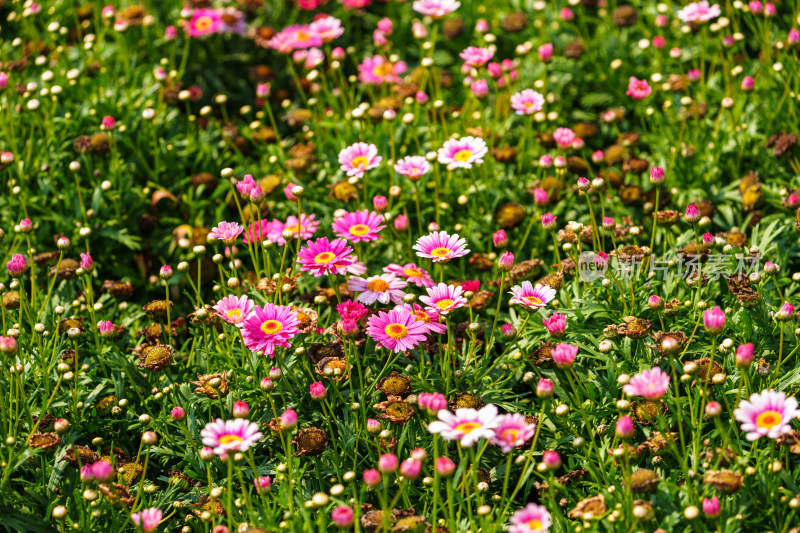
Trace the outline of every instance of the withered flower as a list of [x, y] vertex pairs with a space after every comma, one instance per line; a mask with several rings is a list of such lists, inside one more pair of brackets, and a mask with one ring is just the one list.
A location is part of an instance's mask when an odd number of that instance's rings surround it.
[[98, 485], [98, 489], [112, 505], [122, 504], [127, 507], [132, 506], [135, 500], [125, 485], [117, 483], [106, 484], [102, 483]]
[[731, 494], [736, 492], [741, 488], [743, 481], [743, 476], [739, 473], [729, 470], [720, 470], [716, 471], [707, 471], [704, 476], [704, 483], [713, 485], [718, 490], [724, 494]]
[[384, 377], [377, 383], [376, 388], [385, 394], [389, 398], [395, 397], [404, 398], [410, 394], [412, 389], [411, 384], [412, 379], [395, 371], [394, 371], [388, 376]]
[[652, 470], [641, 468], [630, 474], [629, 481], [632, 490], [636, 493], [651, 493], [655, 492], [660, 481], [660, 476]]
[[293, 446], [298, 450], [294, 455], [295, 457], [306, 456], [316, 456], [321, 454], [327, 447], [329, 441], [328, 437], [324, 431], [318, 428], [312, 427], [308, 427], [299, 430], [292, 441]]
[[142, 307], [143, 311], [155, 320], [161, 319], [167, 316], [167, 312], [174, 307], [174, 303], [170, 300], [154, 300]]
[[133, 293], [133, 287], [130, 281], [123, 281], [105, 280], [101, 287], [101, 291], [109, 293], [113, 297], [117, 299], [126, 299], [131, 297]]
[[380, 419], [387, 420], [395, 424], [402, 425], [408, 422], [415, 413], [413, 406], [407, 402], [402, 400], [388, 400], [390, 401], [380, 403], [377, 407], [384, 412], [377, 416]]
[[601, 517], [607, 510], [604, 500], [604, 494], [599, 494], [596, 496], [581, 500], [574, 509], [569, 512], [569, 518], [586, 520]]
[[618, 326], [617, 330], [619, 334], [624, 335], [631, 339], [639, 339], [645, 337], [652, 328], [652, 323], [648, 320], [626, 315], [623, 319], [625, 323]]
[[226, 396], [229, 391], [229, 385], [227, 372], [204, 375], [198, 374], [198, 381], [191, 381], [190, 383], [199, 387], [194, 390], [194, 393], [204, 395], [212, 399], [217, 399]]
[[339, 341], [332, 341], [324, 344], [320, 343], [314, 343], [308, 348], [307, 353], [310, 360], [315, 365], [324, 359], [339, 359], [344, 357], [344, 351], [342, 343]]
[[52, 451], [61, 442], [61, 438], [57, 433], [49, 432], [39, 433], [32, 435], [28, 444], [30, 446], [28, 447], [41, 449], [45, 451]]
[[172, 361], [172, 355], [174, 351], [172, 347], [168, 345], [157, 344], [146, 347], [141, 351], [137, 365], [138, 367], [152, 371], [157, 371], [162, 370], [170, 365]]
[[456, 393], [454, 397], [449, 402], [449, 408], [454, 411], [455, 409], [462, 408], [467, 408], [478, 409], [482, 408], [485, 404], [484, 400], [481, 397], [467, 393]]

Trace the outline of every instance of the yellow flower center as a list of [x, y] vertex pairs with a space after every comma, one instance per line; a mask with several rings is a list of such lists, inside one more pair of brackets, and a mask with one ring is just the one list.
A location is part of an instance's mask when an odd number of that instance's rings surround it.
[[288, 225], [284, 227], [284, 230], [287, 230], [292, 232], [293, 233], [297, 234], [300, 228], [300, 226], [296, 224], [294, 225]]
[[756, 423], [758, 427], [769, 429], [778, 425], [782, 422], [782, 415], [775, 411], [766, 411], [759, 414], [756, 420]]
[[367, 285], [367, 289], [374, 292], [384, 292], [390, 289], [389, 283], [381, 279], [371, 280]]
[[502, 432], [501, 437], [504, 441], [509, 442], [513, 442], [517, 440], [519, 431], [516, 429], [507, 429]]
[[219, 444], [226, 445], [244, 441], [240, 436], [232, 434], [227, 434], [219, 438]]
[[541, 529], [543, 525], [541, 521], [537, 519], [529, 520], [526, 524], [529, 528], [535, 531]]
[[318, 264], [323, 264], [331, 262], [335, 258], [335, 254], [332, 252], [326, 251], [328, 252], [323, 252], [316, 255], [313, 261]]
[[443, 299], [436, 302], [436, 306], [440, 309], [444, 310], [454, 304], [454, 301], [450, 299]]
[[350, 227], [349, 233], [355, 236], [362, 236], [367, 234], [371, 231], [370, 227], [364, 224], [357, 224]]
[[351, 162], [352, 167], [355, 168], [366, 167], [369, 163], [367, 158], [363, 156], [359, 156], [354, 158]]
[[232, 321], [237, 321], [241, 319], [242, 311], [239, 309], [232, 309], [227, 312], [227, 317]]
[[465, 162], [469, 160], [473, 156], [473, 152], [468, 149], [462, 149], [455, 153], [453, 157], [456, 161]]
[[195, 29], [202, 31], [206, 31], [210, 29], [213, 25], [213, 18], [206, 16], [200, 16], [195, 21]]
[[454, 430], [460, 431], [466, 435], [474, 430], [482, 427], [482, 423], [472, 421], [470, 422], [464, 422], [455, 426]]
[[306, 42], [310, 40], [311, 38], [310, 34], [307, 32], [302, 30], [298, 30], [295, 34], [296, 39], [299, 41]]
[[381, 77], [388, 76], [393, 74], [393, 65], [390, 63], [383, 63], [375, 66], [372, 71], [376, 77]]
[[263, 322], [260, 328], [265, 334], [275, 334], [280, 332], [283, 328], [283, 324], [276, 320], [268, 320]]
[[404, 338], [408, 335], [408, 329], [404, 325], [397, 323], [393, 323], [386, 326], [384, 332], [390, 337], [396, 340], [400, 340]]
[[409, 267], [409, 268], [404, 269], [403, 272], [408, 277], [420, 278], [424, 277], [422, 271], [416, 268]]
[[453, 251], [448, 248], [444, 247], [437, 247], [439, 248], [435, 248], [429, 252], [431, 256], [438, 257], [445, 257]]
[[534, 296], [527, 296], [523, 298], [523, 299], [530, 303], [532, 305], [542, 305], [543, 301], [539, 298]]

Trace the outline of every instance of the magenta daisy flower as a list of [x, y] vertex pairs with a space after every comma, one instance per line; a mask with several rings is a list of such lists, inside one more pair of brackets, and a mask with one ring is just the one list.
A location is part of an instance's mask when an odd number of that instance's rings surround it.
[[532, 310], [534, 310], [544, 306], [555, 298], [556, 294], [555, 290], [546, 286], [538, 284], [534, 287], [530, 281], [525, 281], [520, 285], [512, 287], [510, 294], [511, 294], [510, 304], [515, 304], [522, 305]]
[[400, 310], [408, 313], [415, 317], [417, 321], [422, 322], [426, 327], [428, 333], [434, 333], [441, 334], [446, 332], [446, 325], [440, 323], [439, 314], [433, 309], [428, 310], [416, 304], [409, 305], [409, 304], [404, 303], [395, 307], [396, 310]]
[[260, 440], [263, 435], [259, 430], [258, 424], [250, 422], [242, 417], [225, 421], [221, 419], [207, 423], [201, 433], [203, 445], [212, 448], [218, 456], [227, 455], [230, 451], [242, 452], [247, 450]]
[[275, 221], [260, 220], [260, 224], [257, 222], [251, 223], [246, 234], [243, 238], [244, 244], [249, 244], [255, 242], [259, 242], [267, 238], [273, 227]]
[[537, 428], [536, 424], [528, 424], [524, 415], [517, 413], [513, 414], [499, 415], [497, 425], [494, 429], [495, 435], [490, 442], [500, 447], [503, 453], [509, 453], [515, 448], [524, 444], [534, 436]]
[[323, 43], [322, 37], [308, 25], [292, 25], [282, 30], [268, 41], [268, 46], [282, 53], [288, 53], [295, 50], [304, 49], [321, 46]]
[[451, 236], [447, 233], [443, 231], [437, 231], [425, 236], [420, 237], [417, 242], [413, 247], [419, 257], [429, 258], [436, 262], [445, 262], [451, 259], [466, 255], [470, 251], [466, 247], [466, 240], [455, 234]]
[[340, 152], [338, 158], [341, 170], [345, 171], [348, 176], [353, 176], [362, 177], [367, 170], [377, 168], [382, 160], [382, 157], [378, 155], [378, 150], [376, 145], [359, 142], [347, 147]]
[[148, 508], [141, 511], [137, 512], [131, 514], [131, 519], [137, 527], [140, 527], [144, 533], [150, 533], [156, 530], [163, 517], [163, 514], [161, 510], [156, 508]]
[[238, 297], [234, 295], [230, 295], [221, 299], [213, 308], [222, 319], [237, 326], [241, 326], [245, 320], [249, 317], [253, 310], [254, 302], [245, 295]]
[[358, 67], [359, 73], [359, 80], [365, 84], [379, 85], [385, 83], [396, 83], [400, 81], [400, 76], [406, 71], [407, 67], [406, 63], [401, 61], [393, 63], [382, 56], [378, 55], [371, 57], [365, 57], [362, 62]]
[[395, 352], [406, 351], [412, 349], [424, 340], [427, 329], [424, 323], [417, 321], [415, 317], [408, 313], [401, 310], [394, 309], [387, 312], [379, 311], [377, 315], [370, 316], [368, 320], [367, 334], [374, 340], [386, 348]]
[[326, 236], [306, 244], [299, 252], [298, 261], [303, 271], [309, 271], [316, 277], [320, 277], [329, 273], [336, 274], [340, 273], [351, 265], [356, 260], [352, 254], [352, 250], [344, 239], [335, 239], [329, 242]]
[[716, 4], [710, 5], [708, 1], [702, 0], [701, 1], [688, 4], [677, 12], [677, 16], [681, 21], [686, 22], [699, 23], [706, 22], [719, 16], [720, 16], [721, 12], [720, 6]]
[[417, 0], [412, 3], [413, 10], [421, 14], [429, 16], [433, 18], [441, 18], [455, 11], [462, 4], [455, 0]]
[[543, 108], [545, 101], [543, 96], [539, 93], [531, 89], [524, 89], [523, 91], [516, 93], [511, 96], [511, 105], [512, 107], [518, 115], [530, 115], [541, 110]]
[[382, 225], [383, 217], [378, 213], [367, 210], [361, 210], [363, 211], [349, 212], [335, 220], [332, 225], [333, 229], [337, 236], [355, 242], [371, 241], [380, 239], [378, 232], [386, 227]]
[[385, 273], [390, 273], [403, 278], [409, 283], [414, 284], [420, 287], [431, 287], [435, 285], [435, 283], [430, 274], [426, 271], [413, 263], [409, 263], [404, 265], [390, 264], [383, 269]]
[[369, 277], [365, 279], [360, 277], [353, 277], [348, 282], [348, 290], [359, 293], [356, 300], [361, 302], [367, 305], [371, 305], [377, 301], [383, 304], [388, 304], [390, 301], [396, 304], [401, 303], [406, 294], [402, 289], [407, 286], [407, 282], [398, 278], [392, 274], [383, 274], [375, 276]]
[[473, 67], [481, 67], [490, 61], [494, 54], [492, 50], [488, 48], [470, 46], [463, 50], [459, 55], [464, 61], [466, 65]]
[[312, 214], [309, 216], [301, 214], [299, 222], [296, 216], [292, 215], [288, 217], [285, 223], [275, 220], [272, 221], [267, 234], [268, 240], [282, 246], [286, 243], [283, 232], [288, 230], [292, 232], [294, 238], [299, 238], [302, 240], [310, 239], [319, 227], [321, 223], [315, 219], [316, 215]]
[[243, 340], [246, 347], [253, 352], [261, 352], [274, 358], [275, 346], [290, 347], [289, 340], [299, 332], [297, 326], [299, 322], [296, 313], [292, 312], [288, 306], [277, 306], [268, 302], [263, 308], [256, 305], [252, 313], [244, 322], [242, 329]]
[[317, 35], [324, 42], [330, 42], [343, 35], [345, 30], [343, 28], [340, 20], [332, 16], [324, 16], [315, 20], [309, 25], [309, 29]]
[[431, 166], [427, 159], [423, 156], [406, 156], [395, 163], [394, 167], [395, 171], [413, 181], [417, 181], [431, 170]]
[[449, 441], [458, 440], [462, 447], [470, 447], [481, 439], [491, 439], [495, 437], [495, 429], [500, 421], [497, 409], [493, 404], [489, 404], [478, 410], [467, 408], [456, 409], [455, 414], [445, 409], [439, 411], [437, 415], [438, 420], [431, 422], [428, 426], [428, 431], [433, 434], [440, 434], [444, 439]]
[[626, 94], [635, 100], [641, 100], [650, 95], [652, 90], [647, 80], [645, 79], [640, 80], [634, 77], [630, 77], [628, 87]]
[[218, 31], [223, 23], [221, 15], [219, 11], [214, 9], [197, 9], [193, 11], [191, 19], [185, 22], [185, 28], [190, 37], [200, 37], [210, 35]]
[[226, 244], [232, 244], [244, 230], [238, 223], [226, 222], [219, 222], [218, 225], [212, 229], [208, 236], [209, 238], [213, 238], [222, 241]]
[[735, 418], [741, 423], [741, 430], [747, 432], [746, 437], [748, 441], [754, 441], [765, 436], [771, 439], [775, 439], [781, 435], [791, 432], [790, 421], [799, 415], [797, 398], [791, 397], [787, 398], [785, 393], [773, 390], [766, 390], [759, 393], [753, 393], [748, 400], [742, 400], [734, 413]]
[[462, 295], [464, 291], [461, 286], [454, 286], [443, 283], [427, 289], [427, 296], [420, 296], [420, 301], [425, 304], [427, 310], [434, 310], [441, 314], [446, 314], [451, 311], [466, 305], [468, 301]]
[[631, 396], [641, 396], [650, 400], [657, 400], [664, 396], [669, 386], [670, 377], [657, 366], [649, 370], [645, 370], [636, 374], [631, 378], [630, 382], [623, 387], [623, 392]]
[[545, 507], [530, 502], [526, 507], [514, 513], [511, 518], [508, 533], [548, 533], [552, 524], [549, 513]]
[[446, 141], [438, 151], [438, 159], [439, 163], [446, 165], [450, 168], [463, 168], [468, 169], [472, 168], [473, 164], [477, 165], [483, 163], [483, 157], [489, 152], [485, 142], [480, 138], [469, 136], [458, 139], [453, 139]]

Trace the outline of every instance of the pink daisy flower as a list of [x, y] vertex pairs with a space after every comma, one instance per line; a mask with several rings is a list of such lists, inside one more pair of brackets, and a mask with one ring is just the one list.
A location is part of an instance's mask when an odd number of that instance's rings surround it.
[[433, 18], [441, 18], [455, 11], [462, 4], [455, 0], [417, 0], [412, 4], [413, 10], [423, 15], [427, 15]]
[[462, 295], [464, 289], [460, 286], [454, 286], [443, 283], [437, 285], [427, 289], [427, 296], [420, 296], [420, 301], [425, 304], [427, 310], [434, 310], [441, 314], [446, 314], [453, 310], [467, 305], [467, 300]]
[[333, 229], [337, 236], [355, 242], [361, 242], [377, 240], [381, 238], [377, 233], [387, 226], [382, 225], [383, 217], [378, 213], [367, 210], [362, 211], [349, 212], [335, 220], [332, 225]]
[[510, 520], [509, 533], [548, 533], [552, 523], [549, 513], [545, 507], [530, 502], [526, 507], [514, 513]]
[[301, 214], [299, 222], [295, 215], [292, 215], [287, 218], [285, 223], [274, 219], [270, 224], [267, 235], [268, 240], [282, 246], [286, 243], [283, 232], [288, 230], [292, 232], [294, 238], [299, 238], [303, 240], [308, 240], [314, 234], [321, 224], [316, 218], [316, 214], [307, 215]]
[[412, 349], [424, 340], [427, 329], [424, 323], [416, 320], [414, 316], [401, 310], [392, 309], [387, 313], [380, 310], [377, 315], [369, 317], [368, 322], [367, 333], [374, 341], [395, 352], [406, 351]]
[[244, 230], [238, 223], [226, 222], [223, 221], [213, 228], [209, 234], [208, 237], [222, 241], [226, 244], [232, 244]]
[[398, 161], [394, 166], [395, 171], [404, 176], [408, 177], [410, 180], [415, 181], [419, 179], [431, 170], [431, 165], [424, 156], [406, 156]]
[[239, 326], [249, 317], [253, 310], [254, 302], [245, 295], [238, 297], [234, 295], [230, 295], [221, 299], [213, 308], [222, 319], [234, 325]]
[[545, 101], [543, 96], [539, 93], [531, 89], [524, 89], [523, 91], [516, 93], [511, 96], [511, 105], [512, 107], [518, 115], [530, 115], [541, 110], [543, 108]]
[[443, 231], [437, 231], [419, 238], [413, 247], [419, 257], [430, 258], [434, 262], [445, 262], [451, 259], [463, 256], [469, 253], [466, 241], [457, 234], [451, 235]]
[[687, 5], [678, 11], [677, 15], [680, 20], [684, 22], [692, 22], [696, 23], [701, 22], [705, 22], [718, 17], [722, 13], [718, 4], [711, 6], [707, 0], [702, 0]]
[[623, 392], [631, 396], [641, 396], [650, 400], [657, 400], [664, 396], [669, 386], [670, 377], [657, 366], [649, 370], [645, 370], [636, 374], [631, 378], [630, 382], [623, 387]]
[[149, 508], [131, 514], [131, 519], [137, 527], [139, 527], [146, 533], [150, 533], [156, 530], [163, 517], [162, 511], [156, 508]]
[[532, 311], [544, 306], [555, 298], [556, 294], [555, 290], [546, 286], [538, 284], [534, 287], [530, 281], [523, 281], [521, 285], [513, 286], [510, 293], [511, 295], [510, 304], [516, 304], [526, 306]]
[[293, 25], [284, 29], [268, 41], [268, 46], [280, 52], [285, 53], [300, 49], [306, 49], [323, 45], [322, 37], [314, 31], [309, 25]]
[[500, 447], [503, 453], [509, 453], [515, 448], [524, 444], [535, 435], [537, 425], [527, 423], [524, 415], [516, 413], [502, 415], [498, 417], [498, 424], [494, 429], [495, 435], [490, 442]]
[[455, 414], [445, 409], [439, 411], [437, 415], [438, 420], [431, 422], [428, 426], [428, 431], [433, 434], [438, 434], [448, 441], [458, 440], [462, 447], [470, 447], [481, 439], [491, 439], [495, 437], [495, 429], [499, 423], [497, 407], [492, 404], [488, 404], [479, 410], [468, 408], [462, 408], [456, 409]]
[[225, 421], [221, 419], [207, 423], [201, 433], [203, 445], [212, 448], [215, 454], [219, 456], [227, 455], [230, 451], [242, 452], [247, 450], [260, 440], [263, 435], [259, 430], [258, 424], [250, 422], [242, 417]]
[[344, 239], [335, 239], [329, 242], [326, 236], [306, 244], [299, 252], [298, 261], [303, 271], [310, 271], [316, 278], [329, 273], [337, 274], [342, 272], [354, 262], [355, 258], [351, 255], [352, 250]]
[[200, 37], [210, 35], [215, 33], [219, 30], [223, 23], [220, 13], [214, 9], [197, 9], [193, 11], [192, 16], [185, 24], [185, 28], [190, 37]]
[[425, 309], [417, 304], [413, 304], [411, 305], [403, 303], [395, 307], [396, 310], [400, 310], [408, 313], [415, 317], [417, 321], [422, 322], [426, 327], [428, 333], [434, 333], [441, 334], [446, 332], [446, 325], [440, 323], [439, 315], [434, 309]]
[[367, 170], [377, 168], [382, 160], [382, 157], [378, 155], [378, 150], [376, 145], [359, 142], [345, 148], [339, 153], [338, 160], [341, 170], [345, 171], [348, 176], [353, 176], [362, 177]]
[[794, 397], [787, 398], [785, 393], [773, 390], [766, 390], [759, 393], [753, 393], [748, 400], [742, 400], [734, 413], [735, 418], [741, 422], [741, 430], [747, 432], [746, 437], [748, 441], [754, 441], [765, 436], [771, 439], [775, 439], [781, 435], [791, 432], [790, 421], [799, 415], [798, 402]]
[[269, 303], [262, 307], [255, 305], [253, 312], [244, 322], [242, 329], [243, 340], [246, 347], [253, 352], [263, 351], [264, 354], [274, 358], [275, 346], [290, 347], [289, 340], [299, 332], [297, 326], [299, 322], [296, 314], [287, 306], [279, 306]]
[[555, 130], [553, 134], [553, 138], [561, 149], [566, 149], [571, 147], [576, 137], [576, 135], [572, 129], [562, 127]]
[[639, 80], [634, 77], [630, 77], [628, 87], [626, 94], [635, 100], [642, 100], [651, 94], [652, 90], [647, 80], [645, 79]]
[[479, 47], [471, 46], [462, 51], [459, 55], [464, 61], [468, 65], [472, 67], [481, 67], [490, 61], [495, 53], [491, 49]]
[[325, 16], [314, 21], [309, 25], [309, 29], [322, 39], [323, 42], [330, 42], [343, 35], [345, 30], [343, 28], [340, 20], [331, 16]]
[[426, 271], [413, 263], [409, 263], [404, 265], [392, 264], [387, 266], [382, 270], [386, 273], [393, 274], [404, 279], [409, 283], [422, 287], [431, 287], [435, 285], [435, 283], [430, 274]]
[[387, 304], [390, 302], [397, 304], [401, 303], [406, 294], [402, 289], [407, 286], [407, 282], [398, 278], [392, 274], [382, 274], [377, 276], [373, 276], [365, 279], [360, 277], [353, 277], [348, 282], [348, 290], [359, 293], [356, 300], [361, 302], [367, 305], [371, 305], [377, 301], [383, 304]]
[[406, 70], [407, 66], [405, 62], [399, 61], [395, 63], [390, 62], [382, 56], [378, 55], [372, 57], [365, 57], [362, 62], [358, 67], [359, 73], [359, 79], [361, 83], [368, 84], [379, 85], [385, 83], [396, 83], [400, 81], [400, 77]]
[[243, 243], [248, 244], [255, 242], [259, 242], [264, 239], [267, 238], [274, 225], [274, 221], [261, 220], [260, 223], [256, 222], [251, 223], [246, 234], [243, 238]]
[[473, 164], [479, 164], [483, 163], [483, 157], [488, 153], [488, 149], [483, 139], [471, 136], [467, 136], [459, 139], [453, 139], [446, 141], [438, 151], [438, 162], [453, 168], [463, 168], [468, 169], [472, 168]]

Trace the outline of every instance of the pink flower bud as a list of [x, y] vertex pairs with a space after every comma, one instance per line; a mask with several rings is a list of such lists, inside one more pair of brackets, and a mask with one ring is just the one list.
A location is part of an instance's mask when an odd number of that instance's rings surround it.
[[724, 328], [726, 322], [726, 318], [724, 313], [719, 306], [715, 306], [715, 307], [704, 312], [703, 317], [704, 325], [706, 329], [710, 334], [715, 335], [721, 333]]
[[383, 473], [390, 473], [396, 471], [398, 467], [398, 460], [396, 455], [391, 453], [385, 453], [380, 456], [378, 462], [378, 470]]
[[690, 204], [686, 207], [685, 216], [686, 220], [691, 223], [694, 223], [699, 220], [700, 216], [701, 216], [700, 212], [698, 208], [695, 204]]
[[398, 232], [402, 232], [408, 229], [409, 225], [409, 218], [405, 215], [398, 215], [394, 220], [394, 227]]
[[233, 404], [232, 410], [234, 418], [247, 418], [250, 413], [250, 409], [248, 405], [245, 401], [239, 400]]
[[559, 338], [563, 336], [566, 329], [566, 317], [563, 315], [555, 312], [548, 318], [542, 319], [545, 327], [550, 335], [555, 338]]
[[373, 434], [381, 431], [381, 425], [379, 421], [374, 419], [368, 419], [367, 422], [367, 428], [368, 432]]
[[627, 415], [622, 415], [618, 420], [615, 427], [615, 432], [618, 437], [622, 439], [628, 439], [634, 436], [635, 430], [633, 419]]
[[651, 295], [648, 300], [648, 307], [653, 310], [658, 310], [662, 308], [664, 304], [663, 299], [656, 295]]
[[665, 182], [665, 174], [664, 169], [659, 167], [653, 166], [650, 170], [650, 179], [651, 183], [655, 184], [659, 184]]
[[453, 474], [456, 469], [455, 463], [450, 459], [446, 457], [440, 457], [435, 464], [435, 470], [440, 476], [445, 478], [449, 477]]
[[579, 348], [580, 347], [564, 343], [560, 343], [555, 346], [551, 353], [556, 365], [560, 369], [567, 369], [573, 366]]
[[722, 407], [720, 403], [715, 401], [709, 401], [706, 405], [705, 411], [708, 418], [714, 418], [720, 415], [722, 411]]
[[719, 499], [716, 495], [711, 498], [704, 498], [702, 503], [703, 511], [706, 516], [710, 518], [714, 518], [720, 515], [721, 511], [721, 507]]
[[312, 399], [317, 400], [323, 400], [326, 396], [326, 389], [324, 385], [321, 381], [317, 381], [310, 385], [310, 394]]
[[408, 479], [415, 479], [419, 476], [421, 472], [422, 462], [417, 460], [413, 458], [408, 458], [401, 463], [400, 468], [400, 474]]
[[540, 378], [537, 384], [536, 393], [538, 397], [543, 398], [549, 398], [553, 396], [554, 389], [554, 385], [552, 381], [548, 379], [544, 378]]
[[370, 487], [376, 487], [380, 483], [382, 478], [381, 474], [378, 470], [374, 469], [366, 469], [363, 474], [363, 480], [366, 485]]
[[498, 262], [498, 266], [501, 271], [507, 272], [511, 270], [514, 266], [514, 257], [513, 253], [509, 252], [504, 252], [501, 256]]
[[331, 520], [337, 528], [343, 529], [351, 527], [354, 522], [354, 513], [352, 508], [346, 505], [338, 505], [331, 513]]
[[541, 188], [536, 188], [533, 193], [534, 203], [538, 206], [546, 206], [549, 202], [549, 194], [545, 189]]
[[93, 260], [89, 253], [80, 253], [81, 260], [80, 267], [87, 273], [92, 271], [94, 267]]
[[516, 328], [510, 323], [506, 323], [501, 326], [501, 333], [506, 340], [511, 340], [517, 336], [517, 332]]
[[174, 420], [180, 420], [184, 419], [186, 415], [185, 410], [181, 407], [179, 406], [175, 406], [171, 411], [171, 415]]
[[373, 204], [376, 211], [381, 212], [385, 211], [388, 206], [388, 199], [384, 196], [377, 195], [373, 197]]
[[160, 277], [165, 280], [167, 280], [171, 278], [173, 274], [173, 272], [172, 268], [168, 265], [163, 265], [160, 270]]
[[753, 361], [754, 353], [754, 345], [751, 343], [747, 343], [739, 346], [736, 351], [735, 362], [737, 368], [741, 368], [745, 369], [750, 367]]
[[542, 461], [550, 470], [554, 470], [560, 467], [561, 463], [561, 458], [557, 451], [551, 450], [546, 450], [543, 455], [543, 459]]
[[105, 130], [114, 130], [115, 128], [116, 122], [114, 118], [114, 117], [107, 115], [102, 118], [101, 124], [101, 128]]
[[296, 427], [298, 422], [298, 417], [296, 411], [290, 409], [286, 409], [282, 414], [280, 420], [281, 428], [284, 430], [290, 430]]
[[541, 219], [542, 225], [544, 230], [550, 231], [554, 230], [556, 226], [556, 219], [557, 217], [549, 213], [545, 213], [547, 214], [542, 215]]
[[268, 476], [260, 476], [254, 479], [254, 484], [257, 491], [261, 493], [269, 492], [271, 488], [271, 478]]

